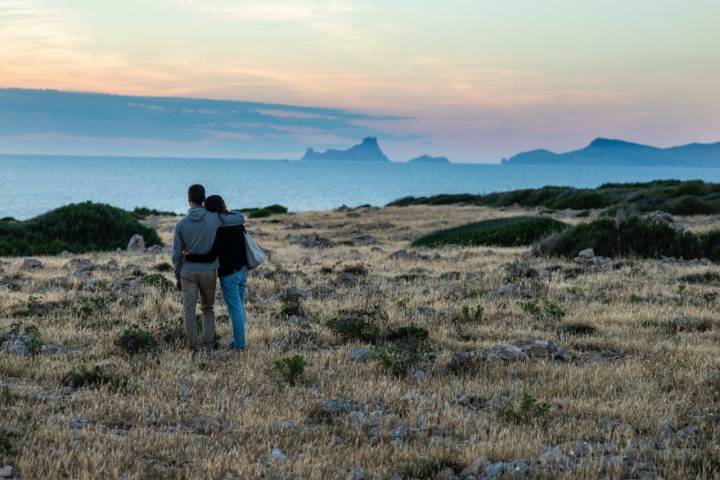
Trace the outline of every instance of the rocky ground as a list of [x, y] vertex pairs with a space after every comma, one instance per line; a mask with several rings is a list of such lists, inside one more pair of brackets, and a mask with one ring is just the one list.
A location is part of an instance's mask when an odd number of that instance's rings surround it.
[[[720, 369], [719, 268], [702, 261], [603, 259], [586, 252], [576, 260], [531, 258], [523, 249], [478, 248], [410, 249], [410, 240], [437, 228], [528, 211], [459, 207], [411, 207], [379, 209], [366, 208], [276, 216], [248, 225], [258, 242], [271, 252], [271, 262], [252, 273], [249, 284], [247, 353], [194, 358], [182, 344], [179, 295], [169, 287], [169, 252], [161, 248], [92, 255], [0, 259], [0, 478], [349, 478], [429, 478], [452, 479], [517, 478], [716, 478], [720, 469]], [[169, 243], [175, 218], [150, 219]], [[223, 345], [229, 337], [230, 325], [220, 301], [218, 331]], [[685, 221], [695, 231], [717, 223], [714, 218]]]

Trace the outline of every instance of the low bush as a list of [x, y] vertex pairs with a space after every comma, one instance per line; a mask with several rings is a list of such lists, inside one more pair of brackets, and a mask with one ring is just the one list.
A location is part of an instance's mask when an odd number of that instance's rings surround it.
[[117, 341], [117, 345], [127, 353], [132, 355], [144, 350], [148, 350], [154, 348], [157, 344], [157, 342], [153, 335], [146, 331], [134, 328], [125, 329]]
[[547, 403], [541, 402], [531, 394], [523, 393], [518, 402], [510, 402], [498, 408], [496, 412], [499, 418], [507, 420], [516, 423], [532, 423], [546, 418], [552, 407]]
[[458, 204], [471, 204], [501, 207], [517, 205], [525, 207], [537, 207], [549, 212], [562, 209], [570, 209], [579, 210], [605, 208], [614, 211], [621, 209], [642, 212], [660, 210], [679, 215], [715, 214], [720, 211], [720, 184], [704, 182], [700, 180], [681, 181], [677, 180], [658, 180], [644, 183], [608, 183], [594, 189], [581, 189], [569, 187], [548, 186], [536, 189], [525, 189], [481, 195], [465, 194], [441, 195], [426, 197], [407, 197], [391, 202], [389, 206]]
[[173, 283], [163, 275], [160, 273], [151, 273], [143, 276], [140, 280], [140, 284], [155, 287], [161, 290], [166, 291], [171, 291], [176, 287]]
[[113, 250], [126, 247], [128, 241], [134, 233], [144, 236], [146, 246], [161, 245], [161, 240], [155, 230], [140, 223], [132, 213], [108, 205], [89, 202], [67, 205], [26, 221], [10, 222], [0, 222], [0, 256], [49, 255], [54, 255], [66, 250], [78, 253]]
[[444, 245], [482, 245], [510, 247], [529, 245], [552, 233], [564, 231], [569, 226], [564, 223], [550, 218], [538, 217], [511, 217], [513, 218], [494, 219], [465, 225], [449, 229], [437, 231], [419, 238], [413, 242], [413, 246], [421, 246], [436, 247]]
[[275, 361], [273, 366], [275, 371], [279, 376], [282, 379], [291, 386], [295, 386], [299, 378], [303, 375], [306, 364], [304, 358], [300, 355], [296, 355], [276, 360]]
[[106, 373], [101, 366], [95, 366], [89, 369], [86, 364], [82, 363], [72, 367], [64, 377], [62, 381], [62, 385], [74, 388], [101, 386], [105, 386], [113, 391], [117, 391], [123, 389], [127, 386], [127, 379]]
[[274, 204], [260, 208], [248, 208], [241, 210], [250, 218], [263, 218], [268, 217], [272, 215], [279, 214], [284, 214], [288, 212], [288, 208], [278, 204]]
[[163, 211], [155, 209], [151, 209], [146, 207], [136, 207], [132, 212], [133, 215], [140, 220], [145, 219], [151, 216], [178, 216], [177, 212], [167, 211]]
[[370, 319], [359, 316], [345, 314], [327, 321], [326, 326], [333, 333], [345, 341], [358, 341], [370, 343], [377, 343], [380, 339], [380, 328]]
[[545, 242], [539, 253], [563, 256], [573, 258], [582, 250], [592, 248], [595, 254], [608, 257], [629, 256], [633, 255], [646, 258], [672, 257], [690, 259], [707, 258], [715, 262], [720, 261], [720, 229], [702, 233], [696, 233], [678, 230], [669, 225], [636, 217], [632, 217], [621, 221], [605, 218], [576, 226], [560, 234], [549, 242]]
[[417, 366], [424, 358], [424, 354], [429, 350], [429, 332], [424, 328], [410, 325], [398, 328], [387, 332], [384, 343], [375, 349], [374, 356], [385, 370], [395, 376], [404, 376], [413, 368]]

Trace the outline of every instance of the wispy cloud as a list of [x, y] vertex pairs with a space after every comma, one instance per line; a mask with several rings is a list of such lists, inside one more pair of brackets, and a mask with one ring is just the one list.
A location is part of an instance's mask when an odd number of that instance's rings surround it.
[[170, 0], [173, 4], [200, 14], [206, 15], [216, 20], [235, 22], [254, 22], [298, 24], [321, 35], [346, 40], [355, 40], [359, 41], [368, 39], [366, 32], [354, 26], [351, 21], [352, 14], [356, 13], [359, 9], [358, 2], [349, 0], [227, 0]]

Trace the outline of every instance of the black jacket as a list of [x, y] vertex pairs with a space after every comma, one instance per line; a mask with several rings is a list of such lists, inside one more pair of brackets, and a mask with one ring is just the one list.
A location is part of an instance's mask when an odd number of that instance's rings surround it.
[[218, 276], [221, 277], [232, 274], [238, 271], [243, 267], [247, 265], [247, 260], [244, 237], [245, 230], [243, 225], [238, 225], [234, 226], [223, 226], [218, 228], [214, 242], [210, 251], [206, 254], [192, 254], [186, 255], [187, 262], [208, 263], [212, 263], [217, 257], [219, 261]]

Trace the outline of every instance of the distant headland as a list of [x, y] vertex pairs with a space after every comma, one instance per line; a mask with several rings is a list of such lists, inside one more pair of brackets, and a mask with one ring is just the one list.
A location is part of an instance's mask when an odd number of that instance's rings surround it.
[[503, 159], [502, 164], [543, 165], [587, 165], [610, 166], [673, 166], [696, 167], [720, 167], [720, 143], [704, 144], [695, 143], [686, 145], [667, 148], [661, 148], [618, 140], [601, 138], [597, 138], [586, 147], [578, 150], [562, 153], [555, 153], [545, 149], [541, 149], [524, 152], [507, 159]]
[[440, 156], [436, 157], [425, 154], [418, 157], [412, 159], [407, 162], [410, 163], [433, 164], [448, 164], [452, 162], [446, 157]]
[[[392, 161], [388, 157], [382, 150], [379, 145], [377, 138], [373, 137], [365, 137], [361, 143], [353, 146], [345, 150], [329, 149], [324, 152], [319, 152], [310, 147], [306, 151], [300, 161], [334, 161], [365, 162], [388, 162]], [[445, 157], [434, 157], [426, 154], [409, 160], [408, 163], [430, 163], [437, 164], [441, 163], [446, 164], [450, 163], [449, 159]]]

